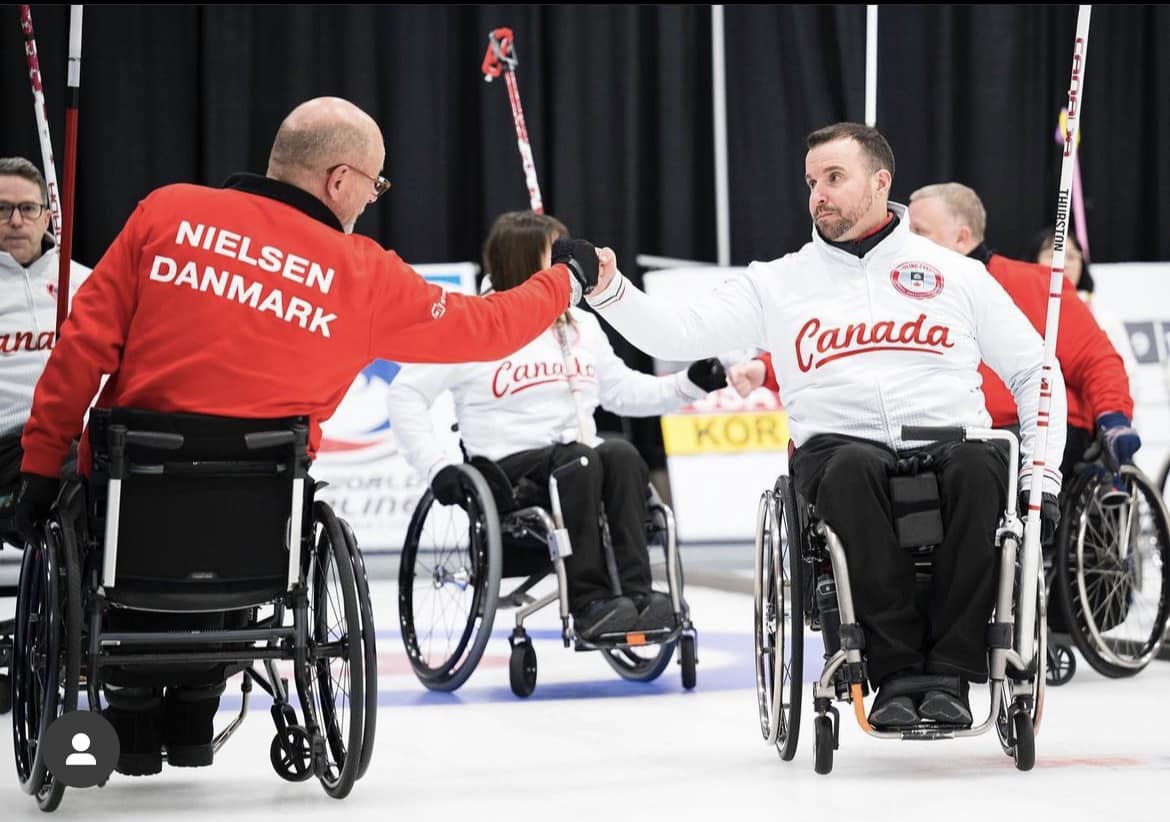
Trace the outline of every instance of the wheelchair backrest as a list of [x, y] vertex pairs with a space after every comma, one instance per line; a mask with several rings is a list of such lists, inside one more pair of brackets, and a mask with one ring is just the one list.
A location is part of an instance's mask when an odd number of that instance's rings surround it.
[[102, 584], [109, 600], [135, 609], [169, 611], [215, 611], [246, 607], [277, 599], [299, 579], [302, 525], [309, 517], [305, 486], [309, 461], [307, 453], [308, 427], [304, 418], [268, 419], [237, 419], [189, 414], [164, 414], [133, 409], [95, 409], [90, 418], [89, 439], [93, 457], [90, 487], [95, 502], [98, 534], [103, 534]]

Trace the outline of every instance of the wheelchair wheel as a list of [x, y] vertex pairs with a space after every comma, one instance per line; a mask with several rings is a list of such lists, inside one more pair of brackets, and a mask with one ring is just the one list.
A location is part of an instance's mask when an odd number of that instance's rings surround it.
[[323, 737], [324, 744], [315, 767], [319, 779], [329, 796], [341, 799], [349, 793], [357, 777], [363, 748], [366, 679], [364, 645], [356, 639], [362, 631], [361, 615], [354, 570], [344, 534], [336, 517], [325, 502], [314, 503], [314, 546], [308, 560], [306, 583], [308, 591], [308, 646], [303, 665], [298, 665], [296, 682], [309, 734]]
[[499, 519], [492, 494], [479, 472], [471, 466], [461, 465], [466, 508], [436, 504], [430, 491], [426, 491], [412, 515], [402, 553], [399, 576], [399, 619], [407, 656], [417, 677], [428, 689], [451, 692], [464, 683], [477, 666], [490, 636], [498, 600], [502, 562], [502, 551]]
[[1166, 509], [1156, 486], [1134, 466], [1123, 466], [1121, 476], [1129, 500], [1121, 505], [1102, 504], [1102, 493], [1113, 487], [1110, 475], [1081, 474], [1068, 495], [1056, 542], [1055, 563], [1056, 596], [1075, 646], [1098, 673], [1113, 678], [1131, 676], [1142, 670], [1158, 654], [1170, 612], [1170, 529]]
[[537, 659], [535, 651], [530, 641], [526, 636], [513, 643], [509, 666], [509, 680], [511, 689], [517, 697], [527, 697], [531, 695], [535, 688], [537, 677]]
[[767, 491], [761, 497], [757, 519], [754, 579], [755, 607], [756, 680], [761, 733], [768, 744], [774, 744], [783, 760], [791, 760], [796, 752], [801, 711], [804, 614], [800, 597], [802, 562], [800, 527], [795, 492], [788, 477], [783, 475], [777, 482], [775, 491]]
[[1076, 658], [1071, 648], [1061, 644], [1055, 644], [1050, 635], [1047, 652], [1048, 665], [1046, 675], [1046, 683], [1051, 686], [1058, 687], [1068, 683], [1076, 673]]
[[673, 656], [676, 642], [667, 642], [662, 644], [633, 647], [609, 648], [603, 649], [602, 655], [611, 668], [625, 680], [640, 682], [650, 682], [658, 678], [668, 666]]
[[361, 620], [365, 679], [365, 724], [362, 737], [362, 748], [357, 780], [365, 775], [371, 761], [376, 731], [376, 723], [378, 711], [378, 665], [376, 641], [376, 632], [372, 611], [372, 606], [365, 564], [353, 531], [345, 520], [339, 519], [349, 552], [357, 586]]
[[48, 726], [62, 714], [76, 710], [81, 660], [81, 615], [80, 570], [72, 540], [64, 536], [59, 519], [55, 515], [46, 526], [42, 544], [25, 546], [17, 598], [12, 667], [14, 753], [19, 781], [23, 790], [34, 796], [41, 810], [48, 812], [57, 809], [66, 787], [46, 768], [40, 741]]

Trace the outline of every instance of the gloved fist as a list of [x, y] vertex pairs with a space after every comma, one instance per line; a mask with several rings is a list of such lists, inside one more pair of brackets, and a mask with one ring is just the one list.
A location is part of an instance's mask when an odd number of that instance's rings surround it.
[[[1049, 544], [1054, 537], [1060, 518], [1060, 510], [1058, 497], [1050, 492], [1042, 492], [1040, 517], [1041, 531], [1041, 544]], [[1022, 490], [1019, 495], [1019, 508], [1026, 520], [1030, 495], [1030, 490]]]
[[597, 253], [593, 245], [586, 240], [565, 238], [561, 237], [553, 242], [551, 250], [551, 264], [563, 263], [568, 267], [580, 285], [584, 294], [590, 294], [598, 283], [599, 263]]
[[442, 468], [431, 481], [430, 487], [436, 501], [443, 505], [462, 505], [464, 501], [464, 494], [462, 488], [462, 473], [458, 466], [451, 464]]
[[1120, 412], [1112, 412], [1101, 415], [1098, 421], [1105, 443], [1119, 465], [1131, 464], [1134, 455], [1140, 448], [1142, 443], [1139, 435], [1133, 427], [1130, 419]]
[[727, 386], [727, 375], [721, 362], [716, 358], [708, 358], [694, 362], [687, 368], [687, 377], [690, 382], [705, 392], [710, 392], [718, 390]]
[[755, 390], [764, 384], [766, 373], [766, 368], [764, 362], [758, 359], [753, 359], [738, 363], [731, 366], [727, 373], [728, 382], [737, 392], [740, 396], [746, 398]]
[[22, 472], [20, 486], [17, 492], [14, 517], [17, 530], [27, 543], [36, 543], [40, 538], [40, 529], [58, 495], [60, 484], [58, 477], [47, 477], [35, 474]]

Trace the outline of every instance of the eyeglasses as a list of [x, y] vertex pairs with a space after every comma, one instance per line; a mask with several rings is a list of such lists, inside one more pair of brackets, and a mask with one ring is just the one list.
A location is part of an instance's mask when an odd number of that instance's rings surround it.
[[340, 163], [326, 169], [326, 173], [330, 174], [339, 167], [344, 165], [370, 180], [373, 184], [375, 198], [380, 197], [391, 188], [391, 182], [381, 175], [375, 176], [371, 176], [355, 166], [348, 163]]
[[34, 220], [40, 217], [47, 207], [46, 205], [38, 202], [24, 202], [17, 204], [6, 202], [0, 202], [0, 221], [9, 221], [13, 214], [18, 209], [22, 217], [27, 220]]

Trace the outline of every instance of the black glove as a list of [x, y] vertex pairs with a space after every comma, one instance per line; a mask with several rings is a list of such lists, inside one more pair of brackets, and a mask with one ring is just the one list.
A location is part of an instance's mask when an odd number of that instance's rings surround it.
[[27, 543], [36, 543], [40, 538], [40, 529], [58, 495], [60, 485], [59, 478], [21, 472], [21, 483], [16, 495], [15, 526]]
[[718, 358], [708, 358], [694, 362], [687, 368], [687, 378], [696, 386], [706, 392], [715, 391], [728, 386], [726, 371]]
[[[1060, 508], [1057, 496], [1048, 492], [1042, 492], [1042, 496], [1040, 516], [1041, 530], [1041, 544], [1049, 544], [1054, 537], [1060, 518]], [[1030, 491], [1026, 490], [1020, 492], [1019, 499], [1019, 506], [1026, 519], [1030, 495]]]
[[462, 488], [462, 472], [457, 465], [452, 464], [444, 467], [435, 475], [430, 484], [433, 495], [436, 501], [443, 505], [462, 505], [464, 501], [464, 494]]
[[551, 250], [551, 264], [565, 263], [581, 286], [584, 295], [591, 293], [598, 281], [599, 263], [596, 251], [593, 245], [586, 240], [580, 239], [559, 238], [553, 242]]

